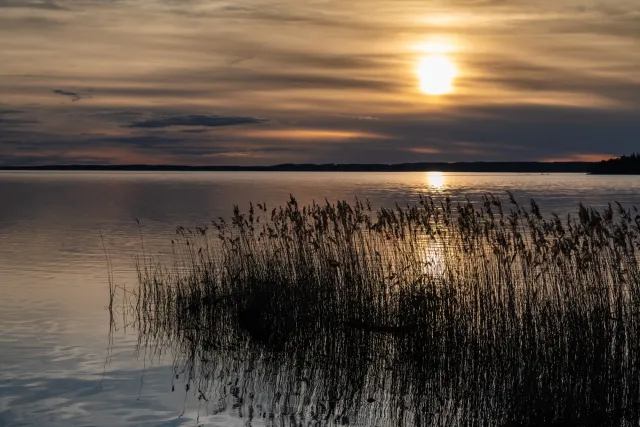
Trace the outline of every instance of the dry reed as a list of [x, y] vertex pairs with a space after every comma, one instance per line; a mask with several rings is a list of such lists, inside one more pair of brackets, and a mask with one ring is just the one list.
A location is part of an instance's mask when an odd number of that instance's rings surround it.
[[153, 348], [156, 355], [170, 348], [176, 358], [176, 373], [182, 375], [187, 387], [216, 412], [231, 407], [247, 419], [263, 416], [290, 425], [377, 424], [397, 425], [598, 426], [638, 425], [640, 418], [640, 330], [637, 323], [640, 298], [640, 215], [617, 204], [599, 211], [580, 205], [576, 215], [544, 217], [535, 201], [523, 207], [509, 194], [509, 205], [488, 194], [479, 203], [423, 198], [415, 205], [375, 211], [364, 202], [299, 206], [294, 197], [284, 206], [270, 210], [263, 204], [253, 205], [243, 214], [236, 206], [231, 221], [214, 220], [208, 228], [177, 229], [173, 265], [167, 266], [145, 257], [138, 260], [139, 283], [134, 306], [141, 347]]

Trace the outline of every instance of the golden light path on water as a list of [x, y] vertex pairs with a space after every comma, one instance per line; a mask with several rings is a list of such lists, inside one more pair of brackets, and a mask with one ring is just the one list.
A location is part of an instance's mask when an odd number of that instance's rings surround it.
[[448, 94], [453, 92], [455, 80], [459, 73], [458, 68], [449, 55], [454, 50], [453, 45], [445, 41], [438, 41], [424, 44], [418, 47], [419, 51], [423, 52], [423, 55], [419, 58], [416, 71], [418, 78], [420, 91], [425, 94], [435, 96]]
[[[444, 274], [445, 266], [443, 256], [443, 247], [433, 242], [430, 238], [425, 238], [421, 243], [419, 250], [423, 253], [422, 258], [423, 262], [422, 273], [429, 277], [436, 278]], [[426, 187], [423, 192], [429, 194], [442, 191], [445, 187], [447, 183], [447, 178], [444, 172], [438, 171], [430, 171], [425, 173], [425, 181]]]

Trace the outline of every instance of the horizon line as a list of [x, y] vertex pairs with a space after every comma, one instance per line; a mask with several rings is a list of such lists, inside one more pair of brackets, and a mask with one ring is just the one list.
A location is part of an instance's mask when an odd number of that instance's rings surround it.
[[471, 162], [442, 162], [382, 163], [285, 163], [263, 166], [219, 165], [146, 164], [58, 164], [36, 165], [0, 165], [0, 170], [10, 171], [29, 170], [67, 171], [72, 170], [81, 171], [204, 171], [299, 171], [374, 172], [378, 171], [435, 172], [536, 172], [588, 172], [589, 167], [600, 162], [568, 161], [475, 161]]

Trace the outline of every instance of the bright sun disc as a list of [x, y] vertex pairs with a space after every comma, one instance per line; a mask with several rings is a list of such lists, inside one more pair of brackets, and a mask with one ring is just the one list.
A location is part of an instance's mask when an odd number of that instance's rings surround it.
[[417, 71], [420, 85], [420, 90], [424, 93], [430, 95], [441, 95], [449, 93], [453, 91], [453, 83], [457, 75], [457, 69], [455, 65], [450, 59], [443, 55], [439, 54], [434, 54], [425, 57], [420, 60]]

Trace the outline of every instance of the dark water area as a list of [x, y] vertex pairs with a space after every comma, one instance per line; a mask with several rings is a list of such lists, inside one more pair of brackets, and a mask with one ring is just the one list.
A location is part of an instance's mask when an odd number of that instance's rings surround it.
[[[544, 175], [401, 173], [344, 174], [308, 173], [64, 173], [2, 172], [0, 176], [0, 283], [4, 295], [0, 301], [0, 425], [15, 426], [154, 425], [244, 425], [252, 419], [252, 425], [344, 424], [351, 425], [416, 425], [418, 418], [425, 425], [460, 425], [462, 414], [474, 409], [455, 406], [460, 400], [442, 390], [461, 390], [478, 394], [477, 401], [492, 401], [486, 397], [505, 389], [522, 391], [521, 403], [547, 393], [538, 382], [507, 384], [495, 383], [487, 369], [485, 382], [463, 384], [459, 373], [472, 368], [459, 365], [441, 366], [442, 358], [425, 350], [428, 340], [418, 334], [399, 334], [355, 324], [334, 331], [297, 336], [277, 351], [252, 337], [248, 330], [231, 321], [211, 323], [206, 317], [192, 317], [193, 334], [174, 329], [175, 323], [148, 323], [147, 335], [125, 310], [116, 311], [116, 320], [109, 317], [109, 270], [113, 275], [113, 283], [131, 291], [137, 284], [134, 256], [145, 252], [170, 261], [176, 226], [204, 226], [217, 217], [230, 217], [234, 203], [247, 208], [249, 201], [264, 203], [271, 208], [285, 203], [292, 192], [300, 202], [369, 199], [374, 208], [418, 201], [420, 195], [449, 195], [454, 201], [477, 200], [486, 192], [505, 198], [507, 189], [523, 202], [535, 197], [544, 214], [575, 211], [579, 202], [601, 209], [615, 199], [627, 207], [640, 204], [640, 178], [562, 174]], [[428, 409], [450, 407], [446, 418]], [[615, 423], [608, 414], [597, 424]], [[620, 401], [633, 401], [627, 390]], [[212, 316], [229, 316], [229, 312], [215, 311]], [[104, 246], [113, 266], [108, 270]], [[431, 396], [433, 400], [416, 400], [415, 396]], [[505, 360], [500, 366], [516, 367]], [[620, 369], [636, 369], [622, 364]]]

